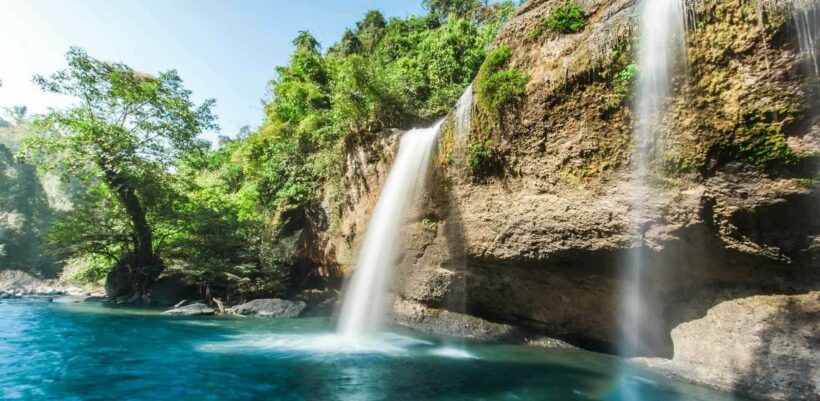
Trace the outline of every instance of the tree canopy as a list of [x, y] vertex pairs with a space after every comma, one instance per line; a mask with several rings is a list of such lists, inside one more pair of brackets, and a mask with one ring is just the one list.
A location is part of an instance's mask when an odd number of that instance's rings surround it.
[[[216, 129], [215, 118], [210, 109], [215, 101], [209, 99], [197, 107], [190, 99], [191, 92], [184, 88], [178, 74], [172, 70], [153, 76], [135, 71], [123, 63], [107, 62], [95, 59], [79, 48], [71, 48], [66, 55], [68, 67], [48, 77], [35, 76], [33, 81], [45, 91], [75, 97], [79, 103], [64, 110], [53, 110], [33, 121], [37, 134], [24, 140], [20, 155], [23, 160], [35, 163], [45, 170], [58, 171], [66, 177], [79, 177], [93, 188], [103, 185], [103, 198], [112, 196], [127, 226], [128, 240], [120, 241], [119, 257], [127, 259], [135, 291], [140, 294], [162, 270], [162, 265], [154, 253], [153, 233], [148, 214], [157, 210], [164, 199], [164, 179], [175, 161], [188, 151], [208, 145], [196, 136], [204, 130]], [[89, 231], [98, 231], [99, 226], [88, 226]], [[106, 237], [115, 245], [114, 237]]]

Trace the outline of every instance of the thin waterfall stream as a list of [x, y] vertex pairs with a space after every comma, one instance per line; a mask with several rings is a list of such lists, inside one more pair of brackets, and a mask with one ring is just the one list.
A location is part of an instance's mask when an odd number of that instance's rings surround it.
[[400, 241], [401, 229], [407, 213], [423, 190], [431, 158], [440, 131], [441, 121], [428, 128], [410, 130], [402, 136], [396, 158], [382, 190], [366, 231], [353, 275], [345, 289], [338, 328], [338, 333], [350, 341], [358, 341], [377, 334], [381, 328], [384, 312], [384, 300]]
[[637, 57], [638, 63], [638, 76], [635, 99], [635, 125], [634, 130], [635, 154], [632, 163], [631, 189], [633, 197], [631, 208], [631, 225], [638, 230], [640, 242], [629, 254], [623, 274], [624, 284], [621, 309], [622, 354], [633, 355], [641, 353], [648, 344], [655, 342], [653, 327], [657, 325], [647, 315], [645, 293], [642, 283], [644, 276], [644, 250], [646, 246], [643, 229], [648, 210], [647, 200], [653, 198], [654, 190], [651, 181], [658, 156], [662, 149], [663, 135], [659, 128], [663, 115], [666, 99], [669, 94], [677, 58], [685, 47], [685, 29], [686, 11], [684, 0], [643, 0], [639, 7], [640, 13], [640, 33]]

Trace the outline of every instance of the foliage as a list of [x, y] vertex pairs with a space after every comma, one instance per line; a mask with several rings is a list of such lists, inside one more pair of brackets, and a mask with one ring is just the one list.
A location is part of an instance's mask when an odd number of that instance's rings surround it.
[[60, 276], [61, 281], [85, 284], [103, 284], [106, 277], [111, 268], [111, 261], [107, 258], [97, 255], [88, 254], [72, 258], [66, 261]]
[[494, 168], [494, 156], [492, 148], [492, 142], [489, 140], [474, 143], [471, 147], [468, 156], [468, 164], [474, 176], [480, 177], [489, 175]]
[[525, 88], [530, 79], [527, 74], [512, 68], [503, 69], [512, 56], [512, 51], [507, 45], [498, 48], [489, 54], [483, 64], [477, 78], [477, 94], [479, 103], [484, 109], [489, 111], [498, 119], [503, 113], [505, 108], [516, 102], [519, 98], [525, 94]]
[[[68, 52], [69, 68], [49, 78], [34, 78], [44, 90], [76, 96], [83, 101], [78, 107], [52, 112], [37, 121], [38, 135], [26, 140], [19, 158], [35, 162], [44, 170], [59, 171], [65, 177], [81, 177], [87, 189], [74, 199], [77, 206], [51, 226], [46, 237], [52, 253], [75, 264], [69, 275], [80, 281], [92, 281], [125, 256], [140, 252], [141, 225], [151, 231], [152, 250], [169, 270], [197, 281], [210, 296], [242, 297], [291, 294], [305, 278], [295, 276], [298, 248], [325, 224], [316, 212], [338, 184], [344, 168], [343, 155], [349, 144], [369, 140], [387, 127], [408, 128], [416, 124], [428, 124], [446, 114], [480, 70], [487, 49], [504, 22], [512, 15], [514, 3], [455, 0], [430, 0], [428, 15], [388, 20], [379, 11], [371, 10], [326, 51], [309, 31], [300, 31], [293, 41], [294, 50], [287, 64], [277, 67], [269, 84], [263, 125], [252, 133], [245, 129], [236, 139], [224, 139], [212, 150], [195, 137], [200, 131], [215, 128], [210, 111], [212, 100], [196, 107], [173, 70], [154, 77], [133, 71], [122, 63], [103, 63], [75, 48]], [[505, 72], [492, 78], [491, 87], [499, 105], [507, 103], [517, 81]]]
[[577, 4], [570, 2], [558, 7], [550, 13], [545, 22], [546, 27], [553, 31], [563, 33], [571, 33], [578, 32], [584, 29], [587, 21], [583, 11]]
[[613, 79], [612, 84], [614, 93], [619, 94], [626, 94], [635, 81], [636, 77], [638, 73], [638, 67], [635, 63], [630, 63], [617, 73]]
[[481, 0], [424, 0], [423, 4], [431, 13], [439, 18], [444, 19], [451, 15], [457, 18], [470, 18], [476, 14], [484, 4]]
[[32, 271], [36, 273], [50, 275], [54, 266], [54, 261], [43, 253], [43, 233], [60, 212], [51, 207], [48, 194], [34, 167], [15, 161], [11, 148], [16, 148], [21, 138], [27, 134], [29, 125], [23, 113], [12, 119], [16, 125], [0, 128], [0, 244], [4, 249], [3, 255], [0, 255], [0, 267], [7, 267]]
[[[260, 201], [261, 208], [277, 215], [318, 202], [322, 188], [340, 175], [341, 155], [346, 143], [364, 138], [387, 127], [407, 127], [419, 123], [427, 123], [447, 113], [480, 68], [487, 47], [512, 11], [511, 3], [484, 5], [459, 2], [432, 2], [430, 15], [388, 20], [378, 11], [370, 11], [323, 55], [316, 41], [303, 31], [294, 43], [295, 49], [289, 64], [278, 68], [276, 77], [269, 84], [271, 99], [266, 108], [266, 122], [235, 151], [243, 158], [244, 187]], [[467, 18], [466, 10], [474, 10], [473, 6], [480, 7], [486, 17], [480, 20]], [[441, 12], [446, 9], [449, 18], [442, 18]]]
[[[33, 82], [48, 92], [76, 97], [81, 103], [65, 110], [53, 110], [34, 121], [37, 135], [26, 138], [19, 153], [21, 159], [34, 162], [47, 171], [58, 171], [65, 177], [77, 177], [91, 184], [100, 199], [115, 200], [122, 213], [115, 217], [128, 234], [129, 247], [123, 247], [119, 236], [101, 238], [102, 245], [92, 241], [97, 252], [117, 250], [130, 252], [132, 271], [139, 276], [141, 285], [155, 278], [162, 269], [156, 258], [150, 221], [153, 214], [160, 214], [172, 192], [167, 189], [168, 170], [184, 152], [207, 145], [196, 137], [202, 130], [217, 129], [210, 109], [215, 101], [209, 99], [197, 107], [190, 101], [190, 91], [182, 87], [182, 81], [175, 71], [164, 72], [155, 77], [135, 71], [125, 64], [104, 62], [93, 58], [79, 48], [71, 48], [66, 55], [69, 68], [56, 72], [51, 77], [35, 76]], [[72, 222], [87, 223], [96, 216], [93, 211], [87, 211]], [[54, 234], [63, 249], [71, 237]], [[87, 233], [99, 234], [89, 226]], [[76, 244], [80, 249], [87, 245]]]

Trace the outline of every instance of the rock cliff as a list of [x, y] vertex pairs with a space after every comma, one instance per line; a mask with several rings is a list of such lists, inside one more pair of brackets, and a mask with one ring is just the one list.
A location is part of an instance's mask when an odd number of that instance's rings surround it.
[[[470, 131], [461, 139], [449, 120], [442, 133], [433, 181], [419, 208], [407, 221], [404, 252], [399, 256], [393, 287], [397, 322], [461, 335], [471, 324], [441, 324], [442, 315], [462, 319], [464, 314], [501, 325], [492, 332], [507, 333], [502, 327], [513, 326], [532, 334], [556, 337], [590, 349], [611, 351], [619, 336], [619, 298], [624, 285], [620, 273], [629, 255], [639, 250], [646, 266], [643, 280], [651, 322], [646, 338], [658, 338], [641, 351], [646, 356], [677, 357], [684, 348], [680, 334], [696, 323], [708, 328], [720, 321], [706, 312], [722, 302], [757, 295], [799, 295], [820, 288], [820, 204], [816, 174], [820, 149], [820, 87], [817, 76], [807, 73], [787, 1], [693, 1], [685, 66], [679, 70], [660, 131], [664, 145], [645, 218], [636, 226], [629, 217], [636, 193], [631, 190], [629, 168], [633, 156], [631, 93], [616, 90], [615, 78], [632, 63], [636, 4], [628, 0], [578, 0], [589, 22], [581, 32], [532, 34], [561, 1], [533, 0], [525, 3], [500, 34], [495, 47], [508, 46], [513, 50], [509, 65], [531, 76], [523, 99], [494, 118], [476, 101]], [[324, 202], [330, 222], [317, 251], [340, 272], [349, 273], [371, 209], [390, 166], [399, 132], [380, 134], [349, 145], [341, 191]], [[497, 169], [478, 177], [457, 156], [460, 140], [473, 144], [489, 139]], [[718, 361], [703, 361], [710, 366], [721, 366]]]

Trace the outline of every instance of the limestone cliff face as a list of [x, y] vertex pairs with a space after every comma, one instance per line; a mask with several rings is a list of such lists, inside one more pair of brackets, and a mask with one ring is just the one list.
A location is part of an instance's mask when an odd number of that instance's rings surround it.
[[[598, 349], [607, 348], [618, 339], [619, 294], [623, 285], [619, 273], [631, 253], [640, 248], [646, 265], [644, 281], [651, 319], [661, 330], [661, 340], [644, 350], [647, 355], [672, 355], [672, 328], [704, 316], [707, 310], [723, 301], [757, 294], [799, 294], [820, 288], [820, 201], [815, 176], [820, 145], [820, 127], [817, 78], [805, 72], [792, 21], [779, 7], [790, 2], [714, 1], [695, 2], [687, 40], [687, 63], [677, 76], [661, 129], [664, 144], [651, 198], [644, 199], [649, 213], [637, 225], [628, 217], [636, 196], [629, 181], [633, 153], [631, 95], [613, 89], [613, 78], [630, 63], [635, 29], [635, 3], [628, 0], [578, 0], [589, 19], [585, 30], [574, 34], [545, 33], [533, 39], [532, 33], [561, 1], [533, 0], [521, 7], [499, 36], [496, 46], [508, 45], [514, 52], [509, 65], [531, 76], [523, 100], [495, 121], [476, 103], [468, 143], [490, 139], [500, 167], [495, 175], [475, 178], [461, 162], [449, 163], [455, 144], [452, 123], [443, 131], [434, 179], [418, 211], [408, 218], [405, 247], [393, 285], [400, 322], [411, 322], [445, 311], [463, 313]], [[326, 201], [332, 219], [322, 252], [348, 272], [397, 145], [395, 131], [350, 146], [342, 192]]]

